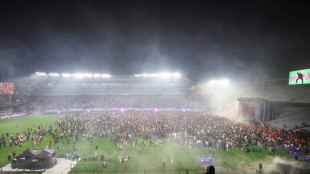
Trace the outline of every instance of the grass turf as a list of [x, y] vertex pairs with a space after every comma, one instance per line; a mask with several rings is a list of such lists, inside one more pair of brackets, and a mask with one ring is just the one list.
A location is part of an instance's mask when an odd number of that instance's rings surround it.
[[[135, 143], [135, 147], [127, 146], [123, 148], [123, 155], [126, 156], [126, 155], [130, 156], [130, 163], [120, 163], [119, 160], [120, 153], [118, 147], [108, 138], [94, 138], [94, 142], [92, 146], [89, 142], [83, 140], [80, 136], [76, 146], [77, 150], [76, 152], [82, 159], [78, 163], [71, 171], [71, 173], [145, 173], [174, 173], [178, 171], [185, 173], [186, 170], [192, 174], [205, 172], [205, 166], [200, 165], [196, 162], [198, 157], [205, 157], [206, 153], [208, 153], [208, 149], [203, 148], [195, 149], [181, 148], [174, 142], [169, 143], [163, 138], [163, 145], [155, 147], [142, 147], [142, 155], [139, 154], [139, 145]], [[246, 153], [245, 151], [237, 150], [229, 150], [227, 153], [220, 148], [216, 150], [216, 155], [213, 159], [212, 163], [216, 168], [216, 173], [254, 173], [257, 168], [259, 163], [262, 162], [264, 170], [268, 170], [268, 173], [281, 173], [275, 166], [274, 160], [278, 158], [274, 158], [265, 148], [262, 153], [256, 152]], [[7, 156], [15, 151], [17, 155], [24, 151], [27, 147], [40, 150], [44, 148], [48, 145], [48, 141], [52, 139], [51, 135], [47, 134], [41, 143], [32, 148], [31, 140], [23, 142], [22, 147], [16, 146], [9, 147], [9, 138], [5, 135], [7, 132], [15, 137], [15, 132], [23, 132], [29, 128], [42, 124], [57, 121], [57, 115], [41, 115], [39, 116], [33, 116], [15, 120], [0, 120], [0, 135], [3, 133], [6, 139], [6, 147], [2, 147], [0, 150], [0, 165], [2, 166], [9, 163]], [[73, 138], [69, 136], [70, 140], [70, 144], [67, 144], [64, 137], [61, 141], [65, 142], [60, 148], [58, 157], [63, 157], [65, 153], [73, 151]], [[276, 151], [276, 156], [287, 161], [293, 160], [293, 158], [288, 155], [288, 150], [281, 148]], [[86, 151], [87, 155], [90, 151], [92, 153], [97, 152], [98, 158], [97, 162], [90, 161], [84, 162], [83, 155]], [[100, 159], [102, 153], [111, 159], [106, 168], [103, 168]], [[174, 155], [174, 163], [170, 164], [170, 156]], [[52, 148], [56, 149], [57, 144], [52, 143]], [[97, 144], [99, 148], [98, 151], [94, 150]], [[59, 128], [54, 123], [53, 128], [54, 129]], [[166, 167], [163, 167], [163, 161], [166, 161]], [[244, 161], [244, 167], [241, 166], [241, 161]], [[16, 129], [16, 122], [18, 126]]]

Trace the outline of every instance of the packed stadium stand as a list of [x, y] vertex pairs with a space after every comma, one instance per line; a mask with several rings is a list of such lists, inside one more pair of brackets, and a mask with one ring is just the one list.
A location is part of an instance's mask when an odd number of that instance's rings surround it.
[[82, 110], [88, 108], [93, 110], [98, 109], [125, 108], [137, 108], [141, 109], [145, 108], [178, 109], [206, 109], [206, 102], [198, 95], [193, 95], [190, 93], [191, 83], [190, 81], [176, 73], [164, 74], [137, 74], [129, 76], [113, 76], [105, 74], [91, 74], [91, 78], [87, 74], [83, 77], [72, 74], [68, 76], [68, 74], [55, 76], [56, 73], [43, 74], [37, 73], [29, 77], [22, 78], [14, 82], [16, 87], [16, 95], [21, 102], [18, 109], [19, 111], [34, 112], [39, 113], [43, 111], [49, 111], [55, 114], [58, 110], [63, 111], [71, 109], [78, 109]]

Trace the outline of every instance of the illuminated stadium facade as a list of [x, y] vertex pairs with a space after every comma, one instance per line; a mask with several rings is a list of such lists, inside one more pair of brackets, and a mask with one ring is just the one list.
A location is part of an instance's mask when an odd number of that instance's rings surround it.
[[47, 111], [51, 113], [68, 112], [73, 109], [76, 111], [85, 111], [89, 108], [91, 111], [98, 110], [120, 110], [120, 108], [131, 109], [143, 109], [156, 111], [171, 110], [185, 111], [206, 108], [203, 104], [198, 104], [190, 93], [191, 86], [191, 82], [184, 77], [179, 73], [140, 74], [124, 76], [115, 76], [108, 74], [77, 73], [73, 74], [65, 73], [52, 73], [36, 72], [30, 76], [19, 80], [15, 82], [16, 86], [17, 95], [22, 103], [17, 110], [31, 112], [42, 113]]
[[129, 76], [112, 76], [109, 74], [99, 74], [81, 73], [71, 74], [65, 73], [61, 74], [57, 73], [46, 73], [38, 72], [23, 81], [23, 86], [24, 92], [26, 95], [43, 96], [72, 95], [187, 95], [190, 88], [190, 82], [183, 77], [178, 73], [145, 74], [137, 74]]

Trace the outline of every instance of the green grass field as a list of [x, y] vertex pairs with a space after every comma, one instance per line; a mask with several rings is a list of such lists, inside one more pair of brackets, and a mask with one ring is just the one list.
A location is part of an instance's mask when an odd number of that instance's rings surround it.
[[[136, 144], [134, 148], [129, 145], [123, 148], [123, 155], [126, 156], [126, 155], [130, 156], [130, 163], [119, 163], [119, 156], [121, 153], [116, 145], [108, 138], [94, 138], [93, 146], [91, 146], [89, 142], [82, 140], [82, 135], [76, 145], [77, 149], [76, 153], [83, 159], [71, 170], [71, 173], [145, 173], [175, 173], [179, 171], [186, 174], [185, 170], [192, 174], [199, 173], [203, 173], [205, 170], [205, 166], [199, 165], [196, 161], [198, 157], [204, 157], [208, 150], [203, 148], [195, 149], [180, 149], [177, 144], [173, 142], [169, 143], [163, 138], [163, 145], [155, 147], [142, 147], [142, 155], [139, 155], [139, 146]], [[216, 150], [216, 154], [212, 163], [216, 169], [216, 173], [255, 173], [256, 169], [258, 169], [258, 164], [262, 162], [265, 173], [282, 173], [275, 167], [275, 161], [279, 159], [279, 158], [286, 161], [291, 161], [294, 159], [288, 155], [288, 150], [281, 148], [276, 151], [276, 157], [272, 156], [273, 155], [264, 148], [262, 153], [256, 152], [246, 153], [245, 151], [237, 150], [229, 150], [227, 153], [220, 148]], [[10, 134], [15, 136], [15, 132], [23, 132], [28, 128], [41, 124], [48, 123], [48, 121], [54, 122], [58, 119], [56, 115], [42, 115], [40, 116], [35, 116], [14, 120], [0, 120], [0, 135], [9, 132]], [[16, 146], [9, 147], [9, 137], [6, 137], [7, 146], [0, 149], [0, 164], [1, 166], [9, 164], [7, 157], [9, 153], [17, 152], [17, 156], [28, 147], [31, 149], [43, 149], [48, 145], [48, 141], [53, 138], [48, 134], [46, 135], [42, 143], [38, 144], [33, 148], [30, 140], [23, 142], [22, 147]], [[63, 157], [64, 153], [71, 152], [73, 151], [73, 138], [70, 136], [70, 144], [64, 143], [60, 149], [58, 157]], [[91, 161], [84, 162], [83, 157], [84, 152], [88, 153], [91, 152], [97, 152], [99, 161], [95, 162]], [[103, 168], [100, 159], [102, 153], [111, 159], [106, 168]], [[170, 163], [170, 155], [174, 155], [174, 164]], [[57, 144], [52, 143], [52, 148], [56, 150]], [[166, 167], [163, 167], [163, 161], [166, 160]], [[58, 125], [53, 125], [53, 129], [58, 128]], [[98, 151], [94, 148], [97, 144], [99, 148]], [[244, 161], [244, 166], [243, 168], [240, 161]], [[16, 128], [16, 122], [19, 126]], [[66, 142], [64, 137], [62, 141]]]

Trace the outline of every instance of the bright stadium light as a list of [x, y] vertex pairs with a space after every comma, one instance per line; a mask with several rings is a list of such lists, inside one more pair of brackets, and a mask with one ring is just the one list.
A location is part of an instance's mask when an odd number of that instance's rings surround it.
[[62, 77], [72, 77], [72, 74], [66, 73], [62, 73]]
[[49, 73], [48, 76], [53, 77], [59, 77], [61, 75], [58, 73]]
[[173, 73], [173, 77], [178, 78], [182, 77], [181, 76], [181, 74], [179, 73]]
[[35, 72], [36, 76], [46, 76], [48, 75], [44, 72], [36, 72], [36, 74]]
[[160, 76], [162, 78], [166, 78], [164, 79], [169, 78], [171, 77], [171, 73], [163, 72], [165, 73], [161, 73]]
[[160, 77], [160, 74], [151, 74], [151, 77]]
[[78, 78], [83, 78], [84, 76], [84, 74], [82, 73], [77, 73], [73, 74], [73, 77]]
[[230, 82], [226, 79], [224, 79], [220, 81], [220, 85], [225, 86], [227, 86], [229, 83]]
[[94, 76], [90, 73], [86, 73], [85, 72], [84, 77], [88, 78], [92, 78]]
[[102, 74], [93, 74], [94, 79], [95, 78], [99, 78], [102, 77]]
[[136, 74], [132, 75], [135, 77], [139, 77], [148, 78], [148, 77], [155, 78], [163, 78], [165, 79], [174, 77], [172, 78], [180, 78], [181, 76], [181, 74], [177, 72], [176, 73], [164, 72], [162, 73], [158, 73], [160, 74], [156, 73], [148, 74], [149, 73], [140, 74]]
[[112, 76], [109, 74], [102, 74], [100, 75], [104, 78], [110, 78]]
[[216, 83], [216, 81], [214, 80], [210, 80], [209, 83], [211, 85], [215, 85]]

